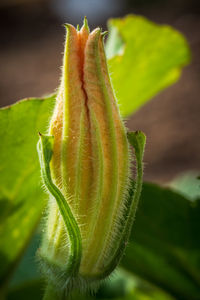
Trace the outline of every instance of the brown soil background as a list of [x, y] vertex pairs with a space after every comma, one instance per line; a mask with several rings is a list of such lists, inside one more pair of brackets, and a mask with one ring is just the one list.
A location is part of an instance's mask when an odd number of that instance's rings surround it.
[[[132, 130], [143, 130], [147, 136], [147, 144], [145, 156], [145, 180], [163, 183], [183, 172], [189, 170], [200, 170], [200, 43], [200, 10], [198, 6], [198, 1], [180, 1], [150, 1], [151, 5], [146, 3], [139, 5], [137, 0], [135, 6], [130, 0], [124, 10], [119, 12], [116, 16], [122, 16], [127, 13], [134, 12], [145, 16], [156, 22], [169, 24], [184, 33], [190, 45], [192, 53], [192, 63], [184, 69], [181, 79], [177, 83], [161, 93], [137, 112], [127, 123], [128, 127]], [[38, 2], [34, 4], [24, 5], [0, 5], [0, 106], [8, 105], [28, 96], [40, 96], [55, 90], [59, 83], [60, 69], [62, 62], [62, 57], [64, 37], [64, 30], [61, 22], [50, 10], [47, 3]], [[68, 20], [66, 15], [66, 21], [77, 24], [71, 15]], [[105, 27], [105, 21], [102, 15], [102, 26]]]

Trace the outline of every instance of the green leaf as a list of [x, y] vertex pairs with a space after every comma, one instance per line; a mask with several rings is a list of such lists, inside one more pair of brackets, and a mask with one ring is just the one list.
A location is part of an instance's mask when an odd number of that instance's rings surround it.
[[39, 220], [45, 204], [45, 196], [41, 189], [39, 162], [37, 155], [36, 146], [39, 131], [46, 131], [48, 122], [54, 103], [54, 96], [41, 99], [28, 99], [25, 101], [21, 101], [9, 107], [4, 108], [0, 110], [0, 138], [1, 142], [0, 161], [0, 179], [1, 183], [0, 190], [0, 260], [1, 264], [0, 271], [0, 286], [4, 285], [8, 277], [13, 270], [28, 242]]
[[109, 32], [110, 32], [106, 47], [107, 52], [109, 69], [111, 76], [114, 89], [118, 98], [121, 112], [123, 116], [129, 115], [138, 109], [153, 97], [159, 92], [175, 82], [180, 76], [182, 67], [188, 64], [190, 59], [190, 52], [186, 41], [180, 33], [169, 26], [158, 25], [141, 16], [129, 15], [122, 19], [111, 19], [108, 23]]
[[160, 187], [152, 184], [144, 184], [134, 225], [131, 237], [131, 241], [127, 248], [126, 254], [122, 262], [123, 267], [140, 277], [162, 288], [179, 299], [199, 299], [200, 291], [200, 241], [199, 237], [200, 227], [200, 200], [192, 202], [181, 195], [169, 189]]
[[9, 289], [15, 288], [16, 286], [20, 286], [27, 282], [38, 280], [41, 278], [40, 268], [40, 264], [39, 263], [37, 258], [36, 260], [36, 253], [40, 245], [41, 241], [41, 234], [39, 230], [41, 226], [38, 226], [38, 227], [29, 244], [26, 250], [25, 252], [24, 250], [23, 256], [20, 261], [13, 274], [10, 282], [9, 283]]
[[6, 300], [17, 300], [15, 299], [24, 300], [28, 300], [26, 299], [33, 300], [42, 300], [43, 296], [44, 282], [43, 284], [42, 280], [31, 280], [33, 281], [25, 282], [25, 283], [15, 287], [10, 290], [6, 298]]
[[171, 188], [180, 193], [192, 201], [199, 199], [200, 199], [200, 172], [196, 172], [192, 171], [194, 172], [187, 172], [179, 176], [172, 181], [169, 185]]

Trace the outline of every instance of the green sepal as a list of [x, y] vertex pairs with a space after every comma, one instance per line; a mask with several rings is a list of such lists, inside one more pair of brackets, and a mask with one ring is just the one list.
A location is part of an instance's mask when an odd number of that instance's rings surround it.
[[[82, 249], [81, 240], [81, 236], [79, 228], [75, 218], [66, 200], [61, 192], [53, 182], [51, 176], [50, 167], [49, 165], [52, 157], [53, 151], [53, 136], [47, 136], [39, 134], [40, 138], [37, 147], [41, 169], [41, 173], [43, 181], [46, 187], [50, 193], [55, 199], [59, 208], [59, 209], [64, 221], [68, 235], [69, 241], [69, 258], [64, 267], [65, 272], [66, 284], [72, 278], [76, 277], [78, 273], [81, 259]], [[48, 260], [45, 264], [49, 264]]]
[[144, 152], [146, 141], [146, 137], [144, 133], [140, 131], [136, 131], [134, 132], [130, 132], [127, 134], [128, 140], [130, 144], [134, 149], [135, 156], [136, 160], [136, 167], [137, 175], [135, 183], [135, 187], [134, 189], [130, 188], [130, 192], [129, 192], [131, 204], [130, 202], [130, 211], [128, 210], [129, 214], [127, 220], [128, 224], [130, 222], [131, 224], [129, 228], [129, 232], [128, 235], [129, 235], [133, 221], [133, 220], [135, 216], [142, 189], [143, 177], [143, 160]]
[[135, 181], [134, 188], [130, 187], [126, 206], [126, 210], [124, 216], [125, 224], [123, 224], [121, 235], [119, 239], [118, 246], [115, 247], [112, 259], [108, 265], [106, 270], [101, 277], [95, 279], [102, 279], [109, 275], [116, 267], [119, 263], [124, 253], [131, 231], [136, 212], [141, 193], [142, 189], [143, 177], [143, 158], [146, 141], [146, 137], [144, 133], [140, 131], [136, 131], [134, 132], [128, 132], [127, 137], [130, 144], [134, 149], [136, 161], [136, 169], [137, 173]]

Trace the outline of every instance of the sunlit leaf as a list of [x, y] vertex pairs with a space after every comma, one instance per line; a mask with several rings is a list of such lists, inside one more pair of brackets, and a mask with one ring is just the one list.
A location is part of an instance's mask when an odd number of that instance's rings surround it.
[[108, 22], [108, 26], [110, 34], [107, 43], [107, 55], [109, 59], [108, 63], [113, 85], [120, 105], [120, 109], [123, 116], [129, 115], [142, 106], [146, 102], [153, 98], [160, 91], [177, 81], [180, 75], [182, 67], [189, 63], [190, 57], [190, 52], [186, 41], [180, 33], [169, 26], [156, 24], [143, 17], [134, 15], [130, 15], [121, 19], [112, 19]]
[[25, 101], [21, 101], [11, 106], [0, 110], [0, 139], [1, 143], [0, 158], [0, 250], [0, 285], [4, 284], [8, 276], [14, 267], [22, 252], [29, 240], [38, 222], [45, 204], [45, 196], [41, 189], [39, 164], [36, 149], [36, 143], [38, 139], [38, 131], [45, 131], [47, 127], [47, 123], [51, 112], [54, 101], [54, 96], [44, 99], [29, 99]]

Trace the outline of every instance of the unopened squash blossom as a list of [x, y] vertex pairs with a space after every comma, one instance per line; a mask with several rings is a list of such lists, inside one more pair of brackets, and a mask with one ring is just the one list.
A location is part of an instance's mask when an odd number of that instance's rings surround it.
[[[40, 250], [42, 265], [50, 284], [63, 290], [77, 284], [88, 285], [106, 277], [112, 272], [117, 265], [125, 248], [133, 220], [141, 188], [142, 176], [142, 158], [145, 139], [141, 132], [127, 133], [121, 118], [109, 77], [103, 41], [104, 33], [98, 28], [90, 33], [86, 18], [80, 31], [75, 29], [72, 25], [66, 25], [67, 33], [61, 82], [49, 128], [49, 136], [41, 135], [38, 147], [42, 176], [45, 185], [50, 193], [48, 213], [44, 237]], [[130, 182], [130, 153], [128, 140], [134, 146], [138, 173], [135, 185], [135, 192], [131, 194], [129, 190]]]

